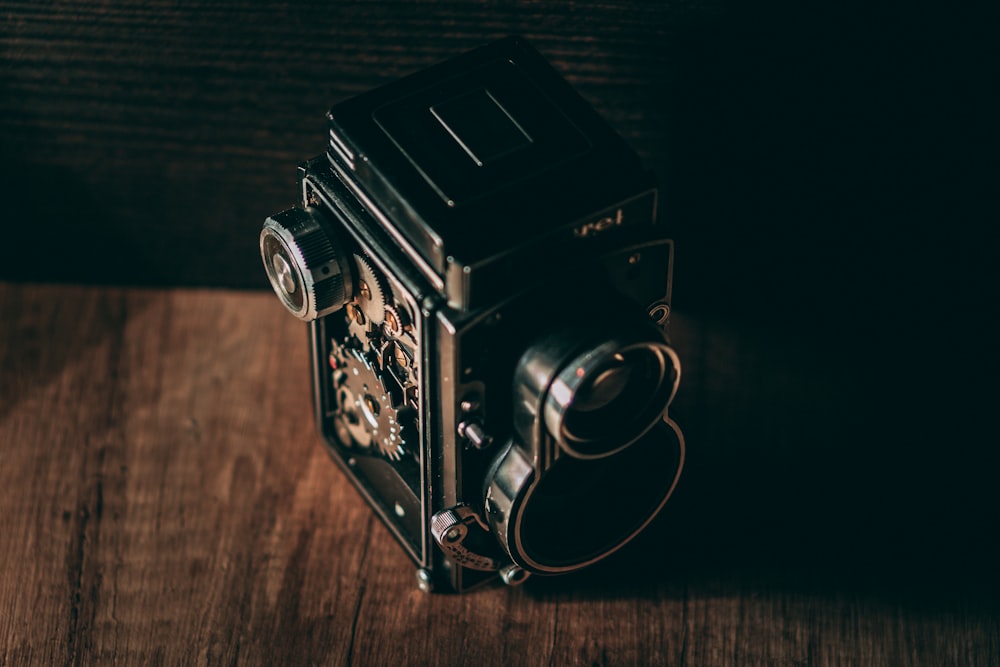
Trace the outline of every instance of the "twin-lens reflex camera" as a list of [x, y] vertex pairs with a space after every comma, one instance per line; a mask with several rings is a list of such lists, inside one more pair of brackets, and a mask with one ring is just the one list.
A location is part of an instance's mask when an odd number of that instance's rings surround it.
[[506, 38], [336, 105], [330, 112], [327, 152], [299, 166], [301, 205], [265, 219], [259, 247], [271, 286], [286, 309], [309, 324], [315, 420], [328, 452], [415, 562], [421, 590], [465, 591], [497, 577], [512, 586], [532, 575], [561, 575], [591, 565], [623, 547], [648, 525], [674, 490], [684, 461], [684, 436], [666, 413], [680, 381], [680, 362], [665, 333], [670, 311], [672, 244], [657, 217], [657, 190], [653, 177], [619, 135], [521, 38]]

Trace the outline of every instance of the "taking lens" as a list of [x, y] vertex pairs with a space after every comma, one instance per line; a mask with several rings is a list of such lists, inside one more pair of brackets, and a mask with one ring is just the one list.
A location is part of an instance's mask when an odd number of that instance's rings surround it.
[[514, 441], [501, 451], [489, 473], [484, 491], [486, 516], [491, 528], [514, 563], [531, 573], [560, 574], [587, 566], [612, 554], [640, 533], [658, 513], [674, 490], [684, 462], [684, 442], [682, 434], [673, 422], [663, 419], [629, 447], [600, 459], [563, 456], [541, 469], [532, 453]]
[[537, 567], [550, 571], [572, 569], [595, 561], [613, 552], [637, 534], [655, 515], [672, 491], [680, 464], [681, 448], [671, 441], [675, 433], [661, 424], [664, 428], [654, 429], [630, 447], [601, 460], [587, 460], [565, 457], [556, 462], [542, 477], [523, 500], [515, 529], [518, 548]]

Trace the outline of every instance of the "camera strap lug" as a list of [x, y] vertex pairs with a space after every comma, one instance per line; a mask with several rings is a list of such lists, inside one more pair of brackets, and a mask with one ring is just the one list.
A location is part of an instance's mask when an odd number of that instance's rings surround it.
[[450, 559], [463, 567], [483, 571], [498, 571], [505, 562], [500, 559], [500, 549], [484, 520], [467, 504], [460, 504], [433, 514], [431, 524], [431, 532], [435, 541]]

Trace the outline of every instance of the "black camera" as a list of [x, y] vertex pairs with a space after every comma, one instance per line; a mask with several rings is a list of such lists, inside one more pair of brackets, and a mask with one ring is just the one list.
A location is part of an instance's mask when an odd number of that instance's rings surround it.
[[628, 146], [540, 55], [520, 38], [507, 38], [341, 103], [330, 110], [328, 152], [299, 166], [302, 205], [266, 219], [259, 246], [271, 285], [289, 312], [310, 323], [315, 419], [329, 452], [414, 560], [421, 589], [465, 591], [498, 575], [510, 585], [532, 574], [562, 574], [587, 566], [618, 550], [646, 527], [671, 495], [684, 461], [684, 437], [666, 413], [679, 383], [680, 363], [666, 336], [673, 245], [656, 219], [657, 192], [653, 178]]

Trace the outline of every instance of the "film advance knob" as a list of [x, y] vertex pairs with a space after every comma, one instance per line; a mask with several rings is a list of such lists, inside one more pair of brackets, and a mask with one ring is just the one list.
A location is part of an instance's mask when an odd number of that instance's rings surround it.
[[336, 311], [353, 297], [350, 267], [350, 255], [343, 250], [311, 209], [291, 208], [266, 219], [260, 237], [260, 251], [270, 283], [279, 299], [292, 314], [304, 321], [310, 321]]

